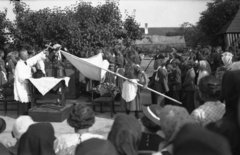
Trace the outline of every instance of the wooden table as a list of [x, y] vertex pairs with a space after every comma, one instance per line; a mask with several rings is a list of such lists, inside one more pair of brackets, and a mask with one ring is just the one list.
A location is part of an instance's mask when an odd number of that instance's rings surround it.
[[[65, 119], [69, 117], [69, 113], [70, 113], [73, 107], [73, 104], [70, 104], [66, 105], [65, 92], [67, 87], [64, 79], [62, 79], [57, 85], [58, 87], [56, 91], [51, 90], [44, 95], [43, 96], [29, 79], [29, 85], [31, 100], [32, 107], [29, 111], [29, 116], [31, 116], [34, 121], [39, 122], [61, 122], [65, 120]], [[37, 103], [37, 100], [48, 100], [50, 99], [58, 99], [60, 100], [60, 104], [52, 103]], [[59, 87], [61, 90], [60, 94], [59, 92]], [[55, 88], [57, 87], [52, 87]]]
[[[29, 82], [29, 87], [31, 99], [31, 107], [36, 107], [34, 106], [41, 107], [47, 107], [60, 110], [66, 106], [66, 102], [65, 95], [66, 87], [64, 79], [58, 83], [58, 85], [59, 87], [56, 91], [51, 90], [46, 94], [43, 96], [31, 82], [32, 81], [28, 80]], [[60, 101], [60, 105], [57, 105], [57, 103], [50, 103], [50, 105], [48, 101], [48, 103], [37, 103], [37, 100], [48, 100], [51, 99], [59, 99]], [[59, 89], [60, 88], [61, 91], [59, 93]]]

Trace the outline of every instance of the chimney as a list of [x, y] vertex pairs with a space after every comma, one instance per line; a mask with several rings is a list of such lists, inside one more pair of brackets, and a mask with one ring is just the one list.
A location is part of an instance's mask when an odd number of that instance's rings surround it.
[[148, 33], [148, 25], [149, 24], [145, 23], [145, 35], [149, 34]]

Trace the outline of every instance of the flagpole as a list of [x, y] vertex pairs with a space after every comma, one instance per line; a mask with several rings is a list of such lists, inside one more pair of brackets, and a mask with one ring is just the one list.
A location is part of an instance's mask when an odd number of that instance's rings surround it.
[[[88, 64], [92, 66], [97, 67], [101, 69], [111, 73], [117, 76], [129, 81], [129, 79], [119, 74], [104, 68], [103, 68], [100, 66], [95, 65], [83, 60], [81, 60]], [[171, 100], [179, 104], [183, 104], [181, 102], [174, 99], [168, 96], [166, 96], [166, 95], [156, 91], [152, 89], [147, 87], [148, 88], [144, 88], [146, 89], [157, 94], [169, 99], [170, 100]], [[80, 57], [77, 57], [71, 54], [64, 51], [60, 50], [61, 52], [72, 57], [78, 58]], [[137, 83], [130, 81], [133, 83], [141, 87], [145, 87], [144, 86], [138, 83]]]

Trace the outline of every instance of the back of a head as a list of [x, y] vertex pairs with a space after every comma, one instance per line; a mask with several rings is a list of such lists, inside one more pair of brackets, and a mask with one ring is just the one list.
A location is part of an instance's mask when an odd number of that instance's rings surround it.
[[77, 146], [75, 151], [75, 155], [118, 155], [118, 154], [114, 146], [110, 141], [96, 138], [92, 138], [92, 139], [87, 140], [81, 143]]
[[88, 106], [84, 104], [75, 104], [67, 120], [67, 123], [72, 127], [75, 129], [79, 130], [80, 129], [87, 129], [91, 127], [95, 122], [95, 116], [94, 112], [91, 107]]
[[12, 131], [14, 136], [16, 139], [20, 139], [22, 135], [23, 134], [27, 131], [30, 125], [34, 124], [34, 122], [31, 117], [27, 116], [19, 116], [21, 117], [17, 118], [13, 125]]
[[231, 155], [230, 147], [226, 139], [221, 136], [206, 129], [200, 127], [196, 125], [188, 124], [183, 127], [177, 134], [174, 140], [173, 141], [173, 154], [176, 155]]
[[138, 149], [138, 145], [140, 141], [142, 132], [141, 131], [141, 126], [137, 119], [135, 117], [127, 115], [118, 115], [115, 119], [114, 124], [113, 122], [112, 128], [108, 136], [108, 140], [109, 140], [113, 143], [117, 150], [119, 154], [120, 155], [137, 155]]
[[19, 144], [18, 151], [18, 155], [46, 155], [44, 154], [51, 155], [55, 155], [54, 148], [54, 143], [55, 139], [53, 126], [49, 123], [37, 123], [32, 125], [28, 128], [27, 132], [24, 133], [20, 139]]

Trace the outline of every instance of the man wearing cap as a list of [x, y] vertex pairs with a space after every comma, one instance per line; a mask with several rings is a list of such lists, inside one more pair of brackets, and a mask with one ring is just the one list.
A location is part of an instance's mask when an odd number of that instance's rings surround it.
[[196, 74], [193, 67], [194, 65], [194, 61], [190, 60], [186, 61], [186, 66], [187, 70], [186, 77], [184, 79], [184, 83], [183, 81], [182, 87], [184, 95], [183, 94], [184, 98], [184, 102], [183, 105], [188, 111], [190, 114], [194, 109], [194, 95], [196, 88], [195, 84], [195, 80]]
[[31, 67], [35, 65], [40, 60], [45, 58], [45, 55], [46, 51], [43, 51], [31, 58], [30, 59], [27, 50], [23, 49], [20, 52], [20, 60], [18, 61], [16, 66], [14, 76], [15, 74], [14, 85], [14, 99], [22, 103], [20, 109], [21, 109], [21, 113], [27, 113], [26, 107], [25, 107], [27, 104], [25, 103], [28, 103], [28, 108], [29, 109], [31, 105], [30, 100], [28, 80], [27, 79], [32, 77]]
[[[181, 83], [181, 71], [178, 66], [179, 62], [179, 60], [177, 59], [173, 59], [171, 62], [171, 64], [173, 68], [172, 72], [173, 73], [169, 74], [169, 83], [168, 81], [169, 89], [170, 89], [169, 92], [169, 96], [174, 99], [179, 101], [180, 99]], [[168, 100], [167, 99], [167, 104], [170, 104], [175, 105], [176, 103], [172, 101]]]
[[[151, 78], [151, 88], [163, 94], [164, 94], [169, 91], [168, 82], [167, 70], [165, 66], [165, 62], [164, 57], [165, 59], [164, 55], [160, 54], [159, 53], [155, 59], [154, 66], [155, 69], [153, 74]], [[155, 93], [151, 92], [152, 103], [155, 104], [159, 105], [164, 106], [164, 97]]]

